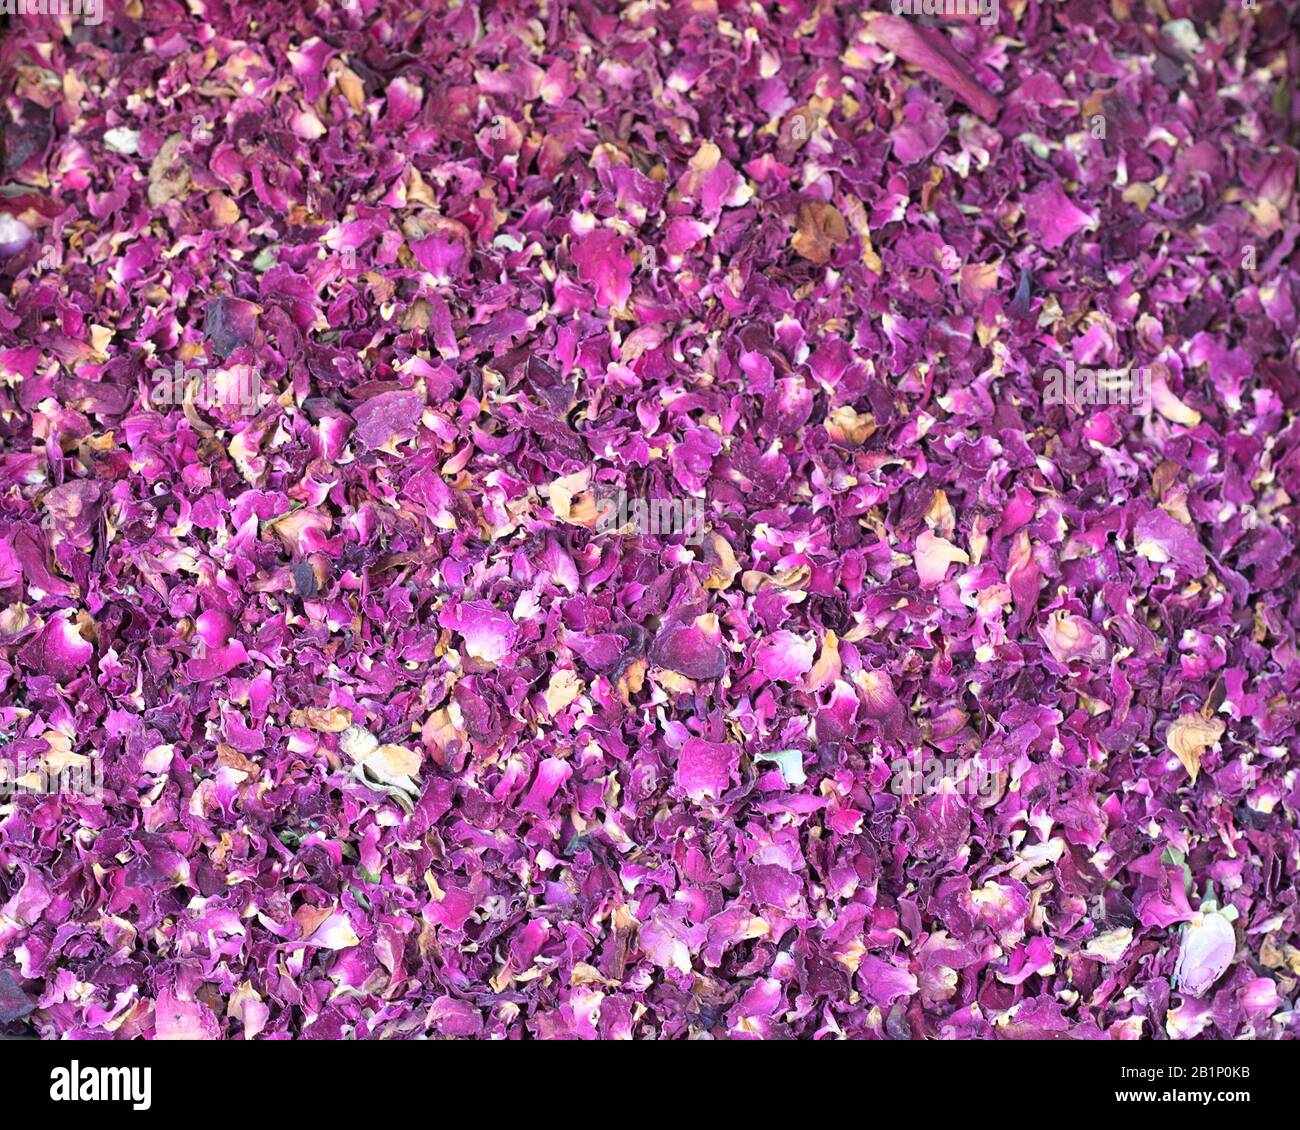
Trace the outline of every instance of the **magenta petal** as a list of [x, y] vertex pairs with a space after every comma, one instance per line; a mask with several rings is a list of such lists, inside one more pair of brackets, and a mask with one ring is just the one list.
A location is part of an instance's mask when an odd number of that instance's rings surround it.
[[726, 671], [726, 651], [722, 648], [718, 629], [700, 625], [700, 620], [710, 619], [702, 617], [694, 623], [687, 625], [672, 625], [661, 630], [651, 648], [650, 657], [656, 664], [694, 679], [717, 679]]
[[1067, 197], [1059, 184], [1054, 182], [1042, 186], [1031, 194], [1026, 205], [1027, 219], [1030, 235], [1045, 248], [1051, 250], [1058, 248], [1079, 231], [1096, 226], [1094, 218], [1074, 205]]
[[187, 670], [190, 678], [196, 681], [205, 682], [222, 677], [250, 659], [243, 644], [236, 640], [221, 647], [204, 649], [203, 654], [197, 656], [189, 662]]
[[678, 787], [691, 799], [697, 802], [721, 797], [730, 787], [739, 764], [739, 749], [727, 743], [715, 743], [692, 737], [684, 744], [678, 755], [676, 778]]
[[65, 613], [51, 620], [41, 631], [34, 641], [22, 650], [22, 659], [40, 673], [50, 675], [61, 681], [67, 681], [88, 670], [95, 647], [84, 638], [69, 614]]

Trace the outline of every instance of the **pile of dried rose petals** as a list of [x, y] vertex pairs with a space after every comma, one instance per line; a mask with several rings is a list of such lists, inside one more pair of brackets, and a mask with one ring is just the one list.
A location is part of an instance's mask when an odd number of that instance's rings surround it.
[[[0, 212], [0, 1034], [129, 1038], [1026, 1038], [1289, 1038], [1300, 977], [1297, 524], [1300, 512], [1297, 3], [1004, 1], [995, 18], [946, 19], [816, 1], [110, 3], [101, 18], [12, 16], [0, 53], [4, 162]], [[1144, 372], [1141, 402], [1087, 403], [1051, 395], [1052, 380], [1096, 369]]]

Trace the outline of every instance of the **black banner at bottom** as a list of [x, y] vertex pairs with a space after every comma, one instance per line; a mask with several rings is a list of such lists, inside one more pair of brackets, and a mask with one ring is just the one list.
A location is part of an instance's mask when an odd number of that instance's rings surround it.
[[[611, 1076], [593, 1076], [592, 1045], [535, 1042], [397, 1041], [216, 1043], [6, 1040], [0, 1048], [8, 1075], [8, 1109], [71, 1107], [56, 1113], [91, 1114], [104, 1107], [133, 1120], [186, 1115], [235, 1102], [262, 1118], [328, 1109], [332, 1122], [349, 1116], [374, 1117], [376, 1103], [389, 1104], [397, 1092], [414, 1102], [426, 1085], [440, 1092], [452, 1080], [497, 1094], [502, 1071], [545, 1085], [537, 1072], [553, 1067], [575, 1088], [583, 1078], [607, 1094]], [[836, 1092], [870, 1083], [883, 1099], [905, 1099], [930, 1113], [968, 1113], [993, 1095], [1013, 1096], [1019, 1110], [1025, 1101], [1042, 1100], [1042, 1113], [1168, 1107], [1210, 1109], [1282, 1102], [1293, 1093], [1295, 1054], [1293, 1042], [1006, 1041], [978, 1042], [863, 1041], [854, 1047], [808, 1049], [814, 1060], [774, 1063], [794, 1089], [779, 1088], [794, 1103], [801, 1092], [811, 1101], [816, 1077]], [[744, 1074], [726, 1075], [691, 1101], [724, 1111], [754, 1097], [756, 1080], [749, 1072], [765, 1063], [761, 1042], [731, 1041], [742, 1046], [723, 1053], [725, 1060], [708, 1062], [716, 1052], [697, 1047], [688, 1061], [660, 1062], [667, 1050], [612, 1051], [631, 1089], [638, 1092], [636, 1065], [655, 1073], [684, 1066], [705, 1072], [737, 1065]], [[813, 1066], [806, 1088], [793, 1085]], [[835, 1085], [836, 1069], [851, 1071]]]

